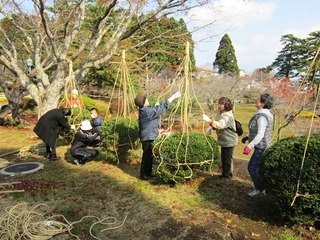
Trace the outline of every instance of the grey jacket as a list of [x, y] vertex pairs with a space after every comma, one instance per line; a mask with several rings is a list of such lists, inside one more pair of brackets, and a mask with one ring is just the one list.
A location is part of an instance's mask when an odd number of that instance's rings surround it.
[[231, 111], [224, 112], [220, 114], [220, 112], [217, 113], [215, 120], [212, 125], [216, 130], [217, 137], [218, 142], [221, 147], [232, 147], [236, 145], [238, 140], [238, 138], [237, 133], [233, 132], [229, 127], [230, 127], [235, 130], [235, 123], [233, 114], [231, 109]]
[[[273, 116], [269, 110], [267, 109], [263, 109], [261, 110], [260, 110], [250, 119], [249, 124], [249, 132], [248, 139], [251, 145], [254, 145], [255, 148], [261, 149], [265, 149], [271, 145], [272, 141], [272, 128]], [[258, 121], [260, 117], [262, 117], [266, 119], [268, 123], [262, 138], [260, 141], [256, 140], [258, 133], [259, 126]]]
[[170, 102], [167, 99], [165, 102], [161, 103], [157, 106], [151, 106], [140, 108], [139, 109], [139, 132], [140, 140], [143, 141], [151, 141], [155, 140], [159, 133], [158, 134], [159, 117], [169, 109]]

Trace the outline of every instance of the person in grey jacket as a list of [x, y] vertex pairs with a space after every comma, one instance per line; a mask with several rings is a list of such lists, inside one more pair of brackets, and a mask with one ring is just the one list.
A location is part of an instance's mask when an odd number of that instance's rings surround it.
[[254, 185], [254, 190], [247, 195], [252, 197], [265, 194], [265, 191], [259, 187], [259, 177], [260, 179], [259, 170], [259, 166], [264, 150], [271, 145], [272, 139], [272, 129], [273, 115], [270, 111], [273, 107], [274, 102], [274, 98], [268, 93], [264, 93], [257, 99], [255, 105], [258, 110], [249, 121], [249, 134], [242, 138], [242, 143], [249, 141], [248, 145], [243, 149], [243, 154], [249, 155], [252, 149], [254, 148], [254, 151], [249, 161], [248, 166], [248, 171], [250, 175]]
[[152, 106], [151, 107], [146, 95], [139, 95], [134, 99], [135, 105], [139, 107], [139, 120], [138, 118], [139, 126], [139, 135], [142, 146], [143, 151], [141, 164], [140, 169], [140, 178], [143, 180], [149, 180], [152, 176], [152, 167], [153, 157], [152, 148], [152, 144], [159, 134], [158, 128], [160, 116], [167, 111], [168, 111], [170, 103], [181, 96], [181, 92], [177, 92], [174, 94], [163, 103], [156, 104], [156, 106]]
[[218, 101], [218, 112], [214, 121], [211, 120], [207, 115], [203, 115], [203, 120], [207, 121], [210, 125], [206, 132], [210, 134], [213, 129], [216, 130], [217, 138], [218, 138], [218, 142], [221, 148], [221, 154], [222, 174], [218, 176], [221, 178], [230, 179], [233, 177], [233, 155], [236, 144], [237, 146], [238, 136], [235, 131], [236, 127], [235, 125], [235, 121], [232, 110], [233, 109], [233, 105], [230, 99], [225, 97], [221, 97]]

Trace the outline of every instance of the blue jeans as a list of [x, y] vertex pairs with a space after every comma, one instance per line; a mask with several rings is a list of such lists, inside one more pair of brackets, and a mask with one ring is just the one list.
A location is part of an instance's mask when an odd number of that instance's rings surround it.
[[259, 149], [255, 148], [253, 155], [252, 155], [248, 164], [248, 171], [256, 189], [257, 189], [259, 178], [260, 177], [259, 172], [259, 167], [260, 161], [262, 157], [262, 155], [264, 151], [264, 149]]

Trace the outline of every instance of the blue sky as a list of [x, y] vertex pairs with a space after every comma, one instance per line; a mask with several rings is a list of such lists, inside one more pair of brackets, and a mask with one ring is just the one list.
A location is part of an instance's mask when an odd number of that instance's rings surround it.
[[[191, 10], [184, 18], [190, 31], [200, 27], [200, 30], [194, 32], [193, 37], [195, 44], [196, 66], [212, 69], [212, 64], [215, 59], [215, 55], [221, 39], [226, 32], [229, 35], [235, 50], [239, 68], [244, 70], [248, 73], [252, 73], [255, 69], [268, 66], [274, 61], [282, 47], [280, 40], [283, 35], [290, 33], [297, 37], [304, 38], [310, 33], [314, 31], [320, 30], [320, 0], [307, 0], [303, 1], [299, 0], [255, 0], [251, 1], [245, 0], [210, 0], [210, 3], [204, 7]], [[203, 28], [207, 23], [209, 26]]]
[[183, 15], [188, 27], [189, 31], [193, 32], [193, 39], [195, 43], [196, 66], [212, 69], [212, 64], [221, 39], [226, 32], [229, 35], [235, 50], [239, 68], [244, 70], [250, 74], [256, 69], [261, 67], [265, 67], [271, 64], [277, 56], [282, 47], [280, 40], [283, 35], [290, 33], [297, 37], [304, 38], [310, 33], [314, 31], [320, 30], [320, 0], [220, 0], [207, 0], [209, 3], [201, 7], [190, 10], [187, 15]]

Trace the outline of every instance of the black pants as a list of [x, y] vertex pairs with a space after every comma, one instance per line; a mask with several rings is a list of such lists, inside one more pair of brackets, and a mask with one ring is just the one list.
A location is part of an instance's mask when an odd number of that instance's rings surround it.
[[46, 153], [52, 155], [56, 155], [56, 143], [55, 146], [51, 147], [47, 145], [46, 146]]
[[232, 146], [234, 147], [221, 147], [221, 154], [222, 172], [222, 176], [228, 178], [232, 178], [233, 174], [233, 156], [234, 148], [236, 147]]
[[152, 170], [152, 163], [153, 159], [152, 146], [153, 140], [149, 140], [151, 141], [142, 141], [142, 148], [143, 152], [141, 165], [140, 170], [140, 177], [147, 177], [151, 176]]
[[99, 155], [99, 151], [94, 149], [86, 149], [82, 148], [84, 149], [77, 149], [71, 152], [71, 155], [78, 160], [82, 164], [84, 164]]

